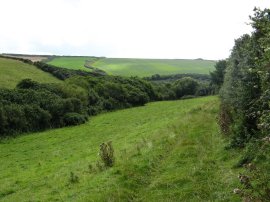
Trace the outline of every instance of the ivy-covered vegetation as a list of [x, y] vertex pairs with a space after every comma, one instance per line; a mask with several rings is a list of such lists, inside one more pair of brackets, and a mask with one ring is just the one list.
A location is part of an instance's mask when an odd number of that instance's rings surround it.
[[[254, 15], [250, 17], [252, 26], [254, 30], [251, 35], [246, 34], [236, 40], [230, 56], [226, 63], [226, 71], [223, 85], [220, 92], [221, 96], [221, 109], [219, 121], [223, 131], [232, 136], [231, 147], [245, 147], [246, 151], [245, 155], [239, 163], [239, 167], [243, 165], [250, 167], [252, 163], [258, 164], [254, 166], [260, 173], [256, 172], [252, 179], [249, 179], [250, 176], [241, 176], [240, 182], [244, 185], [244, 190], [236, 190], [236, 192], [242, 196], [248, 201], [270, 201], [270, 167], [269, 163], [270, 159], [269, 151], [270, 143], [269, 133], [270, 129], [270, 9], [266, 9], [262, 10], [255, 8]], [[244, 178], [249, 180], [244, 182]]]

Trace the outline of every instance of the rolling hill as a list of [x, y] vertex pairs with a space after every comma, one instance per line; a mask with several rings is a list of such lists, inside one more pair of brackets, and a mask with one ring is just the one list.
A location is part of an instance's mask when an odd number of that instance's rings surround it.
[[19, 82], [23, 79], [29, 78], [35, 81], [49, 83], [56, 83], [61, 82], [60, 80], [52, 76], [51, 74], [44, 72], [33, 65], [27, 64], [17, 60], [4, 58], [0, 58], [0, 87], [3, 88], [14, 88], [17, 84]]
[[99, 58], [99, 59], [92, 57], [62, 57], [58, 56], [60, 57], [56, 57], [47, 63], [57, 66], [75, 69], [81, 69], [87, 71], [92, 71], [84, 66], [88, 62], [92, 67], [100, 69], [108, 73], [108, 74], [126, 76], [136, 76], [143, 77], [150, 76], [156, 74], [164, 75], [177, 74], [190, 73], [207, 74], [214, 69], [215, 61], [198, 59], [197, 60], [181, 59], [139, 59], [117, 58]]
[[[214, 96], [194, 99], [177, 101], [155, 102], [142, 107], [133, 108], [99, 115], [94, 117], [87, 123], [79, 126], [51, 130], [43, 132], [29, 134], [12, 139], [2, 140], [0, 144], [0, 163], [1, 167], [0, 178], [0, 201], [7, 201], [239, 201], [236, 195], [231, 194], [237, 183], [237, 170], [230, 168], [236, 159], [234, 151], [224, 151], [226, 141], [220, 137], [215, 118], [218, 111], [218, 99]], [[114, 147], [116, 163], [113, 167], [103, 170], [98, 169], [97, 163], [99, 158], [98, 154], [100, 143], [110, 141]]]

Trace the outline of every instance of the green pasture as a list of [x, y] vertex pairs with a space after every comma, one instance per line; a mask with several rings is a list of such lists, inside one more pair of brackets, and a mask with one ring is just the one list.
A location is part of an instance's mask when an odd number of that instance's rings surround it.
[[[215, 61], [208, 60], [204, 60], [196, 59], [198, 60], [182, 59], [140, 59], [118, 58], [101, 58], [94, 61], [91, 65], [96, 68], [100, 69], [108, 73], [108, 74], [126, 76], [136, 76], [143, 77], [150, 76], [156, 74], [164, 75], [177, 74], [190, 73], [205, 74], [209, 74], [209, 72], [214, 70]], [[88, 71], [92, 71], [85, 67], [84, 66], [86, 60], [91, 60], [91, 57], [56, 57], [48, 63], [56, 66], [69, 68], [74, 69], [78, 69]]]
[[[237, 175], [239, 171], [231, 168], [236, 161], [239, 153], [224, 150], [227, 141], [219, 132], [216, 120], [219, 102], [216, 96], [176, 101], [169, 101], [150, 103], [145, 106], [105, 113], [91, 118], [89, 122], [79, 126], [50, 130], [43, 132], [28, 134], [13, 138], [0, 141], [0, 201], [128, 201], [240, 201], [232, 192], [238, 183]], [[115, 153], [115, 166], [102, 171], [96, 168], [96, 164], [99, 159], [99, 144], [112, 140]], [[77, 182], [71, 181], [71, 172], [77, 177]]]
[[85, 63], [87, 59], [90, 59], [90, 57], [66, 57], [62, 56], [64, 57], [56, 57], [47, 63], [53, 65], [60, 67], [65, 67], [65, 68], [78, 70], [91, 71], [91, 70], [85, 67], [84, 66]]
[[56, 83], [61, 82], [60, 80], [52, 76], [51, 74], [44, 72], [36, 67], [32, 65], [24, 63], [20, 61], [11, 59], [1, 58], [0, 59], [0, 88], [14, 88], [17, 84], [19, 82], [23, 79], [29, 78], [35, 81], [49, 83]]

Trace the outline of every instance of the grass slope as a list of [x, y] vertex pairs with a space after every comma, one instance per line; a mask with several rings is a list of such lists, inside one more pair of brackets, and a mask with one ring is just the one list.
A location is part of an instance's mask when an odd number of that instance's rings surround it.
[[[102, 58], [92, 63], [93, 67], [103, 70], [109, 74], [127, 76], [137, 76], [141, 77], [150, 76], [155, 74], [166, 75], [172, 74], [193, 73], [207, 74], [214, 69], [215, 61], [205, 60], [199, 60], [177, 59], [136, 59], [114, 58]], [[56, 66], [60, 66], [75, 69], [80, 69], [90, 71], [90, 70], [84, 67], [85, 61], [92, 58], [88, 57], [57, 57], [48, 63]]]
[[[232, 193], [232, 189], [236, 187], [237, 182], [236, 171], [231, 169], [232, 162], [236, 160], [236, 154], [224, 150], [225, 141], [219, 135], [215, 118], [218, 110], [218, 101], [216, 97], [205, 97], [196, 99], [177, 101], [155, 102], [143, 107], [134, 108], [98, 115], [84, 125], [53, 130], [22, 136], [14, 139], [4, 140], [0, 143], [0, 201], [7, 201], [240, 201]], [[99, 145], [103, 142], [111, 140], [113, 142], [117, 165], [104, 171], [95, 171], [89, 170], [89, 165], [94, 165], [98, 158]], [[79, 177], [79, 183], [70, 182], [70, 171]]]
[[41, 70], [32, 65], [24, 63], [20, 61], [11, 59], [1, 58], [0, 59], [0, 88], [14, 88], [17, 84], [17, 83], [23, 79], [29, 78], [36, 81], [48, 83], [51, 83], [62, 82], [48, 73], [44, 72]]

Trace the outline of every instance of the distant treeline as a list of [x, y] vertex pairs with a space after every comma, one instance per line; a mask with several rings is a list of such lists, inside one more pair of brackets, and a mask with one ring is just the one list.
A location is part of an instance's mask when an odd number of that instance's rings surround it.
[[50, 73], [54, 76], [61, 80], [64, 80], [71, 77], [76, 76], [95, 76], [93, 77], [101, 76], [106, 75], [104, 74], [106, 73], [97, 71], [89, 72], [81, 70], [76, 70], [59, 67], [54, 66], [49, 64], [47, 64], [43, 62], [33, 62], [35, 63], [31, 63], [40, 69], [46, 72]]
[[149, 81], [156, 81], [169, 82], [177, 80], [185, 77], [189, 77], [200, 81], [205, 81], [210, 82], [211, 80], [211, 79], [210, 75], [204, 74], [191, 74], [185, 73], [187, 74], [181, 74], [165, 75], [161, 75], [157, 74], [153, 75], [150, 77], [143, 78]]

